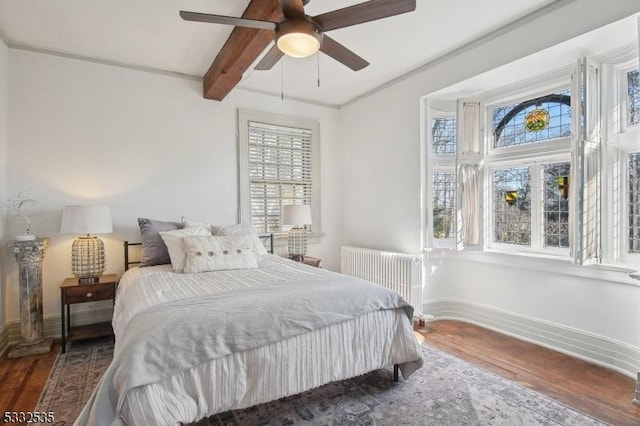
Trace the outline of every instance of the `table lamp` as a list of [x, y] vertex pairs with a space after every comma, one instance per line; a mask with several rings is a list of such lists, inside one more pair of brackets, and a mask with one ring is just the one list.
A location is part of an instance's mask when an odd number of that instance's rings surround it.
[[89, 234], [100, 234], [113, 232], [111, 214], [109, 206], [103, 205], [77, 205], [64, 207], [61, 229], [61, 234], [85, 234], [73, 241], [72, 250], [72, 272], [81, 284], [98, 282], [105, 269], [106, 260], [103, 241], [96, 237]]
[[309, 205], [284, 205], [282, 213], [282, 225], [293, 225], [288, 234], [288, 251], [291, 258], [297, 261], [303, 261], [307, 248], [307, 231], [303, 225], [312, 224], [311, 210]]

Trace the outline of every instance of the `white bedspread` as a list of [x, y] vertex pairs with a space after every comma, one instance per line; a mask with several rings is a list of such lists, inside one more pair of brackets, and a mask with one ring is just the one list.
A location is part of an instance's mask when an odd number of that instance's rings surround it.
[[[380, 311], [404, 310], [405, 322], [410, 324], [412, 308], [394, 293], [349, 277], [268, 255], [260, 258], [260, 268], [195, 274], [175, 274], [166, 267], [137, 268], [124, 275], [118, 290], [113, 322], [116, 339], [114, 360], [76, 424], [121, 424], [120, 410], [131, 410], [127, 395], [131, 391], [137, 394], [147, 386], [183, 378], [186, 371], [192, 373], [238, 353], [258, 350], [301, 335], [331, 328], [343, 323], [358, 324], [366, 315]], [[404, 360], [403, 373], [405, 377], [421, 365], [420, 355]], [[182, 417], [182, 421], [195, 420]]]

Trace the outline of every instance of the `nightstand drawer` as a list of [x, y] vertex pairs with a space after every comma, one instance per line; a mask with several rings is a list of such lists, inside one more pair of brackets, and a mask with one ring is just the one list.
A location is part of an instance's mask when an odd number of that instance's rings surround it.
[[104, 300], [113, 299], [115, 294], [115, 285], [94, 285], [90, 284], [88, 285], [83, 285], [76, 287], [71, 287], [64, 290], [67, 304], [81, 303], [86, 302]]

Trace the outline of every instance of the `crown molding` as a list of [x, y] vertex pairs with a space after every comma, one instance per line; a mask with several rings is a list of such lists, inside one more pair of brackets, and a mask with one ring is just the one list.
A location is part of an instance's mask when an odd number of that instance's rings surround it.
[[170, 77], [194, 81], [202, 83], [202, 77], [194, 75], [166, 70], [150, 67], [132, 64], [124, 62], [109, 60], [95, 57], [87, 56], [30, 45], [18, 43], [9, 43], [8, 47], [12, 49], [25, 51], [75, 60], [104, 65], [128, 69], [136, 71], [150, 73]]

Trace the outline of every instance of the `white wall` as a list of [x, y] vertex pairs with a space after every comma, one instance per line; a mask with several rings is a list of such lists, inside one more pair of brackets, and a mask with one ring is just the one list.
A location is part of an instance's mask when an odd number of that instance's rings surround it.
[[[148, 217], [163, 220], [179, 220], [182, 215], [197, 220], [230, 225], [237, 222], [237, 108], [247, 108], [315, 119], [321, 122], [322, 206], [324, 237], [321, 244], [310, 247], [309, 254], [322, 257], [325, 266], [336, 268], [338, 261], [339, 194], [335, 161], [337, 157], [336, 110], [318, 107], [240, 91], [236, 91], [223, 102], [202, 99], [201, 83], [178, 78], [15, 49], [10, 49], [8, 188], [10, 194], [25, 190], [42, 204], [41, 212], [33, 217], [32, 234], [52, 238], [44, 263], [44, 316], [59, 315], [59, 283], [70, 274], [70, 253], [73, 236], [59, 234], [62, 209], [67, 204], [107, 203], [112, 207], [114, 233], [103, 236], [107, 250], [107, 273], [122, 273], [122, 240], [139, 240], [136, 217]], [[7, 320], [18, 319], [18, 288], [15, 262], [9, 262], [6, 305]], [[7, 239], [21, 232], [20, 224], [13, 218], [8, 218]]]
[[[498, 33], [480, 43], [474, 43], [413, 75], [343, 108], [340, 116], [345, 160], [343, 164], [343, 243], [381, 249], [417, 253], [421, 251], [420, 104], [421, 97], [531, 54], [640, 11], [640, 1], [625, 0], [609, 3], [605, 9], [598, 0], [566, 2], [550, 14], [540, 15]], [[570, 328], [633, 346], [640, 351], [640, 316], [637, 309], [640, 302], [640, 287], [604, 281], [570, 277], [552, 270], [532, 271], [526, 268], [510, 268], [507, 275], [499, 265], [455, 258], [439, 260], [437, 272], [429, 277], [424, 300], [449, 299], [474, 303]]]
[[[0, 201], [6, 200], [7, 188], [7, 149], [8, 127], [8, 81], [9, 67], [8, 62], [9, 54], [9, 50], [0, 37]], [[3, 262], [4, 256], [0, 255], [0, 330], [6, 322], [4, 304], [6, 299], [5, 292], [5, 267]], [[0, 207], [0, 241], [4, 241], [5, 219], [4, 209]], [[5, 251], [4, 244], [0, 249], [0, 254]]]

